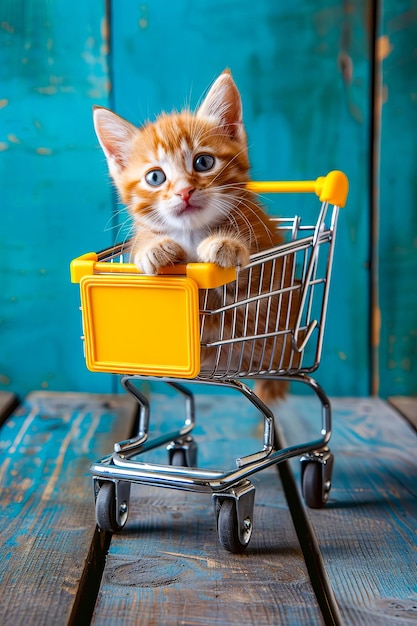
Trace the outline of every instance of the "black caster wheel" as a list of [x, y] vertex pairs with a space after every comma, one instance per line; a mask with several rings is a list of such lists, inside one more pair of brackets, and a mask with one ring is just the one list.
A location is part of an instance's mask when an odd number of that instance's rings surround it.
[[333, 462], [333, 455], [329, 454], [324, 459], [320, 458], [316, 460], [308, 460], [303, 462], [302, 477], [302, 490], [304, 501], [309, 508], [318, 509], [323, 508], [327, 502], [329, 497], [331, 486], [331, 478]]
[[180, 449], [175, 449], [171, 451], [170, 450], [170, 455], [169, 461], [171, 466], [184, 467], [188, 467], [187, 462], [186, 456], [186, 452], [184, 449], [178, 448]]
[[243, 528], [240, 530], [237, 513], [236, 502], [233, 498], [226, 498], [222, 501], [218, 502], [217, 523], [218, 536], [220, 543], [224, 549], [232, 553], [242, 553], [246, 548], [249, 543], [252, 533], [252, 519], [248, 515], [243, 521]]
[[96, 520], [98, 525], [101, 530], [113, 533], [121, 530], [124, 526], [128, 518], [129, 502], [128, 493], [126, 499], [119, 503], [119, 511], [117, 511], [116, 488], [116, 483], [109, 481], [102, 483], [96, 496]]
[[197, 467], [197, 445], [192, 437], [188, 437], [182, 442], [172, 442], [168, 447], [169, 465], [179, 467]]

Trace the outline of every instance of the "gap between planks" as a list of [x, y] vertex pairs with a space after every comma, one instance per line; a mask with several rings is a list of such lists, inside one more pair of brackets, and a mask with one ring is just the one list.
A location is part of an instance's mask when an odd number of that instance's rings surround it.
[[127, 397], [99, 394], [32, 392], [0, 428], [0, 528], [2, 540], [0, 555], [0, 623], [4, 626], [29, 626], [67, 624], [77, 603], [81, 603], [80, 590], [94, 571], [94, 559], [104, 558], [107, 545], [96, 535], [94, 515], [94, 500], [88, 468], [92, 459], [109, 452], [115, 440], [123, 439], [130, 434], [132, 424], [136, 416], [136, 407]]
[[417, 396], [393, 396], [388, 398], [389, 403], [417, 430]]
[[[344, 624], [354, 626], [360, 623], [364, 626], [386, 626], [390, 624], [415, 624], [417, 607], [415, 540], [417, 529], [417, 464], [415, 456], [416, 434], [412, 427], [385, 402], [377, 398], [333, 398], [332, 402], [333, 410], [333, 434], [330, 445], [335, 457], [332, 489], [329, 501], [323, 510], [304, 509], [316, 536], [327, 574], [331, 582]], [[283, 407], [283, 426], [286, 439], [293, 444], [300, 432], [311, 434], [312, 405], [308, 400], [298, 404], [292, 397]], [[299, 464], [291, 461], [294, 474], [299, 477], [300, 471]]]

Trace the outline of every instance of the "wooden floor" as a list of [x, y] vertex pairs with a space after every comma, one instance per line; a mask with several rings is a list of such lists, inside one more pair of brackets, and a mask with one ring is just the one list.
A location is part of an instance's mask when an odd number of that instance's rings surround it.
[[[334, 425], [331, 447], [335, 457], [332, 494], [325, 510], [309, 510], [304, 505], [299, 494], [299, 463], [296, 459], [262, 471], [250, 478], [256, 488], [254, 534], [244, 555], [233, 555], [223, 550], [218, 541], [210, 495], [132, 485], [131, 508], [125, 530], [112, 537], [96, 530], [90, 462], [112, 451], [113, 443], [131, 435], [137, 408], [127, 396], [34, 392], [18, 405], [10, 394], [0, 395], [0, 537], [0, 622], [1, 626], [124, 625], [286, 624], [417, 625], [417, 438], [415, 429], [392, 405], [377, 399], [336, 399], [332, 400]], [[259, 416], [242, 396], [202, 394], [197, 395], [197, 425], [194, 432], [199, 445], [199, 467], [231, 469], [235, 458], [259, 449]], [[320, 408], [314, 397], [292, 396], [276, 410], [283, 442], [301, 443], [320, 434]], [[165, 432], [182, 419], [182, 401], [162, 390], [151, 397], [153, 433]], [[166, 451], [160, 449], [148, 455], [149, 462], [166, 463]], [[415, 411], [416, 403], [391, 400], [405, 414]]]

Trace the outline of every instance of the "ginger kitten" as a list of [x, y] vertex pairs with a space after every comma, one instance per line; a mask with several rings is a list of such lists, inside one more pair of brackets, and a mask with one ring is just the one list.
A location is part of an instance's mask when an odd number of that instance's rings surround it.
[[[109, 170], [122, 200], [127, 206], [134, 221], [134, 235], [130, 245], [134, 262], [141, 271], [148, 274], [157, 274], [160, 268], [171, 264], [198, 261], [215, 263], [223, 267], [239, 266], [243, 268], [247, 265], [251, 254], [274, 247], [282, 241], [274, 224], [264, 212], [253, 193], [245, 188], [250, 177], [246, 133], [243, 125], [241, 97], [229, 71], [225, 71], [215, 81], [201, 105], [195, 113], [188, 111], [160, 115], [155, 121], [138, 128], [109, 110], [99, 107], [94, 108], [94, 125], [101, 146], [107, 159]], [[290, 356], [291, 347], [276, 340], [263, 343], [262, 351], [241, 344], [229, 349], [227, 357], [228, 367], [235, 361], [240, 372], [251, 359], [251, 367], [272, 369], [281, 363], [283, 349]], [[280, 303], [279, 321], [277, 302], [268, 305], [268, 321], [258, 321], [266, 316], [266, 301], [256, 313], [256, 330], [254, 305], [250, 307], [247, 328], [266, 333], [288, 320], [287, 312], [291, 298], [287, 295]], [[264, 284], [286, 286], [291, 280], [291, 267], [274, 266], [275, 278], [270, 267], [263, 274]], [[283, 395], [285, 386], [281, 381], [258, 381], [257, 391], [266, 402]], [[205, 321], [203, 343], [217, 336], [216, 319]], [[209, 368], [214, 353], [207, 348], [202, 348], [202, 368]], [[244, 324], [242, 308], [233, 321], [231, 314], [222, 337], [232, 323], [238, 327]], [[245, 273], [240, 272], [239, 291], [244, 299], [247, 289], [243, 288]], [[216, 309], [217, 290], [212, 290], [208, 304]], [[234, 283], [228, 286], [228, 299], [236, 298]], [[256, 270], [252, 280], [259, 278], [260, 269]]]

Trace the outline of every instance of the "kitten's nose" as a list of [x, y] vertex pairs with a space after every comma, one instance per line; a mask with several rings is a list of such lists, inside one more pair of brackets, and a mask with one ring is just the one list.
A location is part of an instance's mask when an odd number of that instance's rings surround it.
[[183, 201], [188, 202], [190, 198], [190, 197], [194, 191], [194, 188], [188, 187], [186, 188], [184, 188], [177, 191], [176, 195], [178, 195]]

